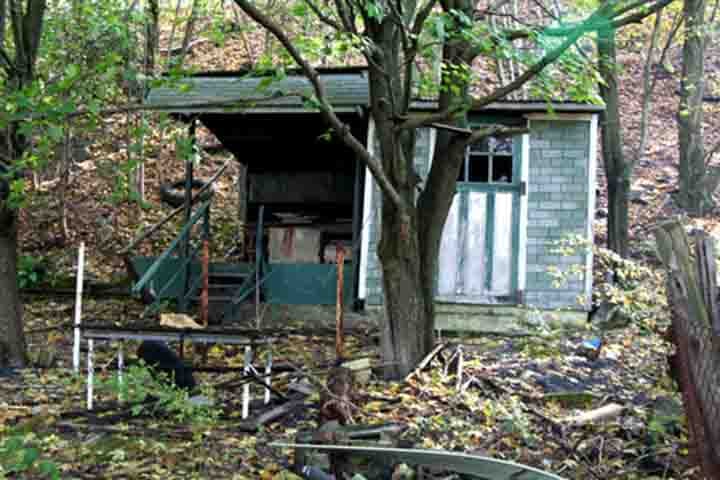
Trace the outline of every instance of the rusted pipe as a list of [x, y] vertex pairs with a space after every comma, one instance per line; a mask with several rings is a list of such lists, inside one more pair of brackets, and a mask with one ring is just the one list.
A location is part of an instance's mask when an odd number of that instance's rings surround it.
[[338, 243], [336, 247], [337, 282], [336, 322], [336, 358], [339, 364], [341, 362], [344, 356], [344, 315], [343, 302], [344, 280], [344, 274], [343, 276], [345, 252], [344, 248]]

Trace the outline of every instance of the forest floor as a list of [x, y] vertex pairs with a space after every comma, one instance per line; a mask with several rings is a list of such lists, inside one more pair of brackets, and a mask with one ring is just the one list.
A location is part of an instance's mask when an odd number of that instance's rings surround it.
[[[670, 348], [661, 335], [667, 318], [655, 318], [609, 333], [599, 359], [587, 360], [579, 346], [590, 332], [542, 332], [522, 338], [483, 337], [449, 339], [466, 345], [466, 378], [475, 379], [462, 394], [455, 390], [456, 374], [437, 359], [428, 370], [405, 382], [389, 383], [372, 378], [355, 415], [358, 424], [394, 422], [407, 425], [402, 437], [419, 447], [471, 452], [524, 463], [568, 478], [623, 479], [675, 479], [688, 477], [687, 436], [676, 388], [668, 376], [665, 357]], [[216, 403], [211, 423], [191, 415], [183, 419], [160, 412], [128, 412], [111, 391], [97, 391], [96, 408], [106, 413], [91, 416], [84, 411], [85, 391], [84, 377], [74, 377], [70, 370], [73, 298], [26, 297], [25, 323], [31, 355], [37, 359], [40, 352], [53, 351], [52, 367], [2, 373], [0, 380], [0, 436], [25, 433], [25, 440], [60, 468], [62, 478], [277, 478], [292, 462], [291, 452], [269, 447], [270, 442], [294, 439], [297, 431], [318, 428], [318, 394], [307, 396], [306, 406], [255, 433], [244, 432], [239, 418], [241, 390], [232, 373], [196, 375]], [[73, 165], [68, 204], [69, 236], [62, 235], [58, 215], [60, 209], [52, 178], [41, 178], [22, 214], [22, 252], [28, 264], [39, 262], [46, 266], [45, 284], [71, 287], [78, 242], [87, 243], [90, 281], [127, 281], [118, 251], [142, 228], [153, 224], [170, 210], [158, 200], [158, 184], [181, 175], [181, 162], [175, 158], [171, 132], [155, 132], [147, 142], [146, 164], [147, 209], [130, 202], [112, 200], [125, 145], [113, 131], [124, 128], [124, 118], [114, 117], [106, 122], [107, 135], [98, 134], [89, 147], [89, 157]], [[672, 200], [677, 186], [676, 79], [669, 75], [660, 77], [651, 121], [648, 148], [636, 166], [631, 207], [633, 257], [645, 262], [654, 251], [648, 235], [650, 225], [679, 213]], [[284, 336], [279, 329], [273, 349], [276, 363], [290, 364], [323, 380], [334, 353], [333, 337]], [[239, 226], [236, 217], [235, 166], [221, 180], [215, 195], [213, 250], [220, 257], [234, 245]], [[628, 155], [637, 143], [641, 56], [639, 50], [621, 58], [623, 120]], [[85, 301], [85, 317], [125, 322], [139, 317], [140, 304], [128, 298]], [[352, 358], [370, 357], [377, 364], [377, 332], [362, 331], [348, 337], [348, 351]], [[621, 415], [609, 421], [574, 427], [569, 420], [574, 415], [611, 403], [623, 406]], [[208, 360], [215, 366], [237, 366], [243, 363], [238, 348], [211, 348]], [[101, 343], [97, 345], [98, 376], [101, 380], [114, 376], [114, 350]], [[238, 58], [243, 55], [223, 55], [202, 45], [191, 62], [227, 69], [216, 60]], [[708, 104], [707, 127], [708, 145], [720, 141], [720, 118], [716, 104]], [[139, 251], [156, 252], [174, 236], [178, 224], [172, 222]], [[208, 178], [225, 160], [228, 154], [205, 155], [198, 175]], [[599, 195], [595, 239], [604, 243], [606, 199]], [[716, 212], [704, 219], [688, 219], [688, 228], [700, 227], [719, 234]], [[281, 386], [301, 376], [295, 369], [276, 378]], [[707, 74], [717, 82], [720, 67], [715, 60]], [[679, 49], [673, 50], [670, 61], [678, 72]], [[599, 167], [599, 192], [604, 193], [604, 178]], [[716, 47], [710, 47], [709, 58], [720, 58]], [[214, 141], [201, 131], [200, 143]], [[0, 460], [9, 453], [0, 447]]]
[[[627, 479], [682, 478], [688, 473], [686, 436], [679, 396], [665, 370], [665, 356], [670, 348], [660, 335], [647, 328], [631, 327], [607, 334], [600, 358], [590, 360], [580, 347], [588, 332], [541, 333], [526, 337], [449, 338], [445, 356], [436, 358], [426, 370], [405, 381], [389, 383], [372, 378], [368, 385], [360, 386], [354, 420], [363, 425], [394, 423], [406, 426], [401, 438], [418, 448], [437, 448], [478, 454], [530, 465], [569, 478]], [[292, 463], [292, 451], [269, 447], [270, 442], [295, 440], [297, 432], [319, 428], [319, 389], [305, 398], [303, 406], [252, 434], [240, 417], [242, 388], [238, 382], [238, 373], [196, 373], [196, 378], [215, 405], [206, 413], [169, 413], [163, 409], [132, 412], [133, 403], [119, 403], [113, 389], [96, 387], [94, 413], [85, 412], [85, 376], [72, 376], [71, 330], [54, 330], [62, 313], [73, 309], [72, 300], [35, 298], [26, 305], [31, 346], [42, 345], [54, 354], [53, 368], [30, 368], [2, 378], [0, 389], [0, 428], [6, 435], [32, 433], [24, 439], [57, 465], [63, 478], [280, 478]], [[288, 384], [307, 373], [315, 380], [323, 382], [334, 353], [334, 337], [285, 335], [279, 330], [273, 347], [274, 365], [294, 365], [273, 377], [273, 384], [286, 393]], [[85, 307], [87, 317], [119, 319], [138, 314], [140, 305], [124, 300], [88, 300]], [[349, 358], [369, 358], [377, 365], [377, 332], [364, 329], [346, 337]], [[95, 349], [96, 383], [104, 386], [115, 376], [115, 345], [98, 342]], [[237, 347], [211, 347], [207, 364], [216, 367], [242, 366], [244, 352]], [[572, 417], [611, 403], [624, 408], [616, 418], [575, 426]], [[464, 346], [463, 392], [457, 390], [457, 371], [448, 362], [453, 345]], [[263, 389], [254, 385], [251, 418], [269, 408], [258, 404]], [[125, 349], [131, 359], [134, 342], [126, 342]], [[132, 373], [126, 373], [126, 382], [133, 383]], [[274, 397], [272, 406], [283, 403]]]

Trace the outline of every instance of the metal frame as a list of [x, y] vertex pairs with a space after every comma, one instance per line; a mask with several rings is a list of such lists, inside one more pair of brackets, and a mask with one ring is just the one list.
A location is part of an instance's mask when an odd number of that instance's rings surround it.
[[[125, 362], [123, 344], [124, 340], [152, 340], [170, 342], [174, 341], [180, 342], [182, 351], [182, 346], [186, 340], [192, 343], [216, 343], [240, 345], [245, 345], [243, 375], [251, 380], [261, 384], [264, 390], [264, 403], [269, 405], [272, 386], [272, 365], [273, 361], [272, 350], [273, 338], [253, 339], [235, 334], [225, 334], [217, 332], [195, 331], [168, 331], [104, 329], [99, 327], [83, 328], [82, 335], [88, 341], [87, 366], [86, 401], [88, 410], [92, 410], [94, 402], [94, 344], [95, 340], [114, 341], [119, 341], [118, 352], [118, 380], [122, 385]], [[252, 363], [253, 354], [251, 350], [259, 345], [269, 345], [266, 357], [266, 362], [263, 374]], [[242, 418], [246, 419], [249, 415], [250, 393], [250, 385], [248, 381], [243, 388], [243, 397]], [[123, 401], [121, 395], [118, 400]]]

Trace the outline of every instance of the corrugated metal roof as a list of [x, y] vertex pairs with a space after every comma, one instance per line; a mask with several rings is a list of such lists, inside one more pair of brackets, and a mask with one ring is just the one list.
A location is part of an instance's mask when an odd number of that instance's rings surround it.
[[[306, 106], [302, 97], [311, 97], [314, 92], [309, 80], [299, 75], [290, 75], [281, 80], [264, 85], [268, 81], [264, 77], [222, 76], [207, 76], [199, 75], [172, 82], [168, 85], [151, 89], [146, 99], [146, 104], [171, 113], [209, 113], [305, 111], [313, 109]], [[346, 72], [320, 73], [320, 81], [324, 84], [328, 98], [335, 109], [353, 111], [357, 106], [364, 107], [369, 106], [369, 87], [365, 72]]]

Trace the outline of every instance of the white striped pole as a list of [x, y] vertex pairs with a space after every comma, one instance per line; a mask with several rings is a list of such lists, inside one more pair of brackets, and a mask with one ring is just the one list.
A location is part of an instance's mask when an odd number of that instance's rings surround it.
[[81, 242], [79, 248], [78, 260], [76, 276], [76, 295], [74, 317], [74, 334], [73, 357], [73, 368], [75, 373], [78, 374], [80, 367], [80, 346], [81, 336], [80, 327], [81, 323], [82, 301], [83, 280], [84, 272], [84, 259], [85, 247], [84, 242]]

